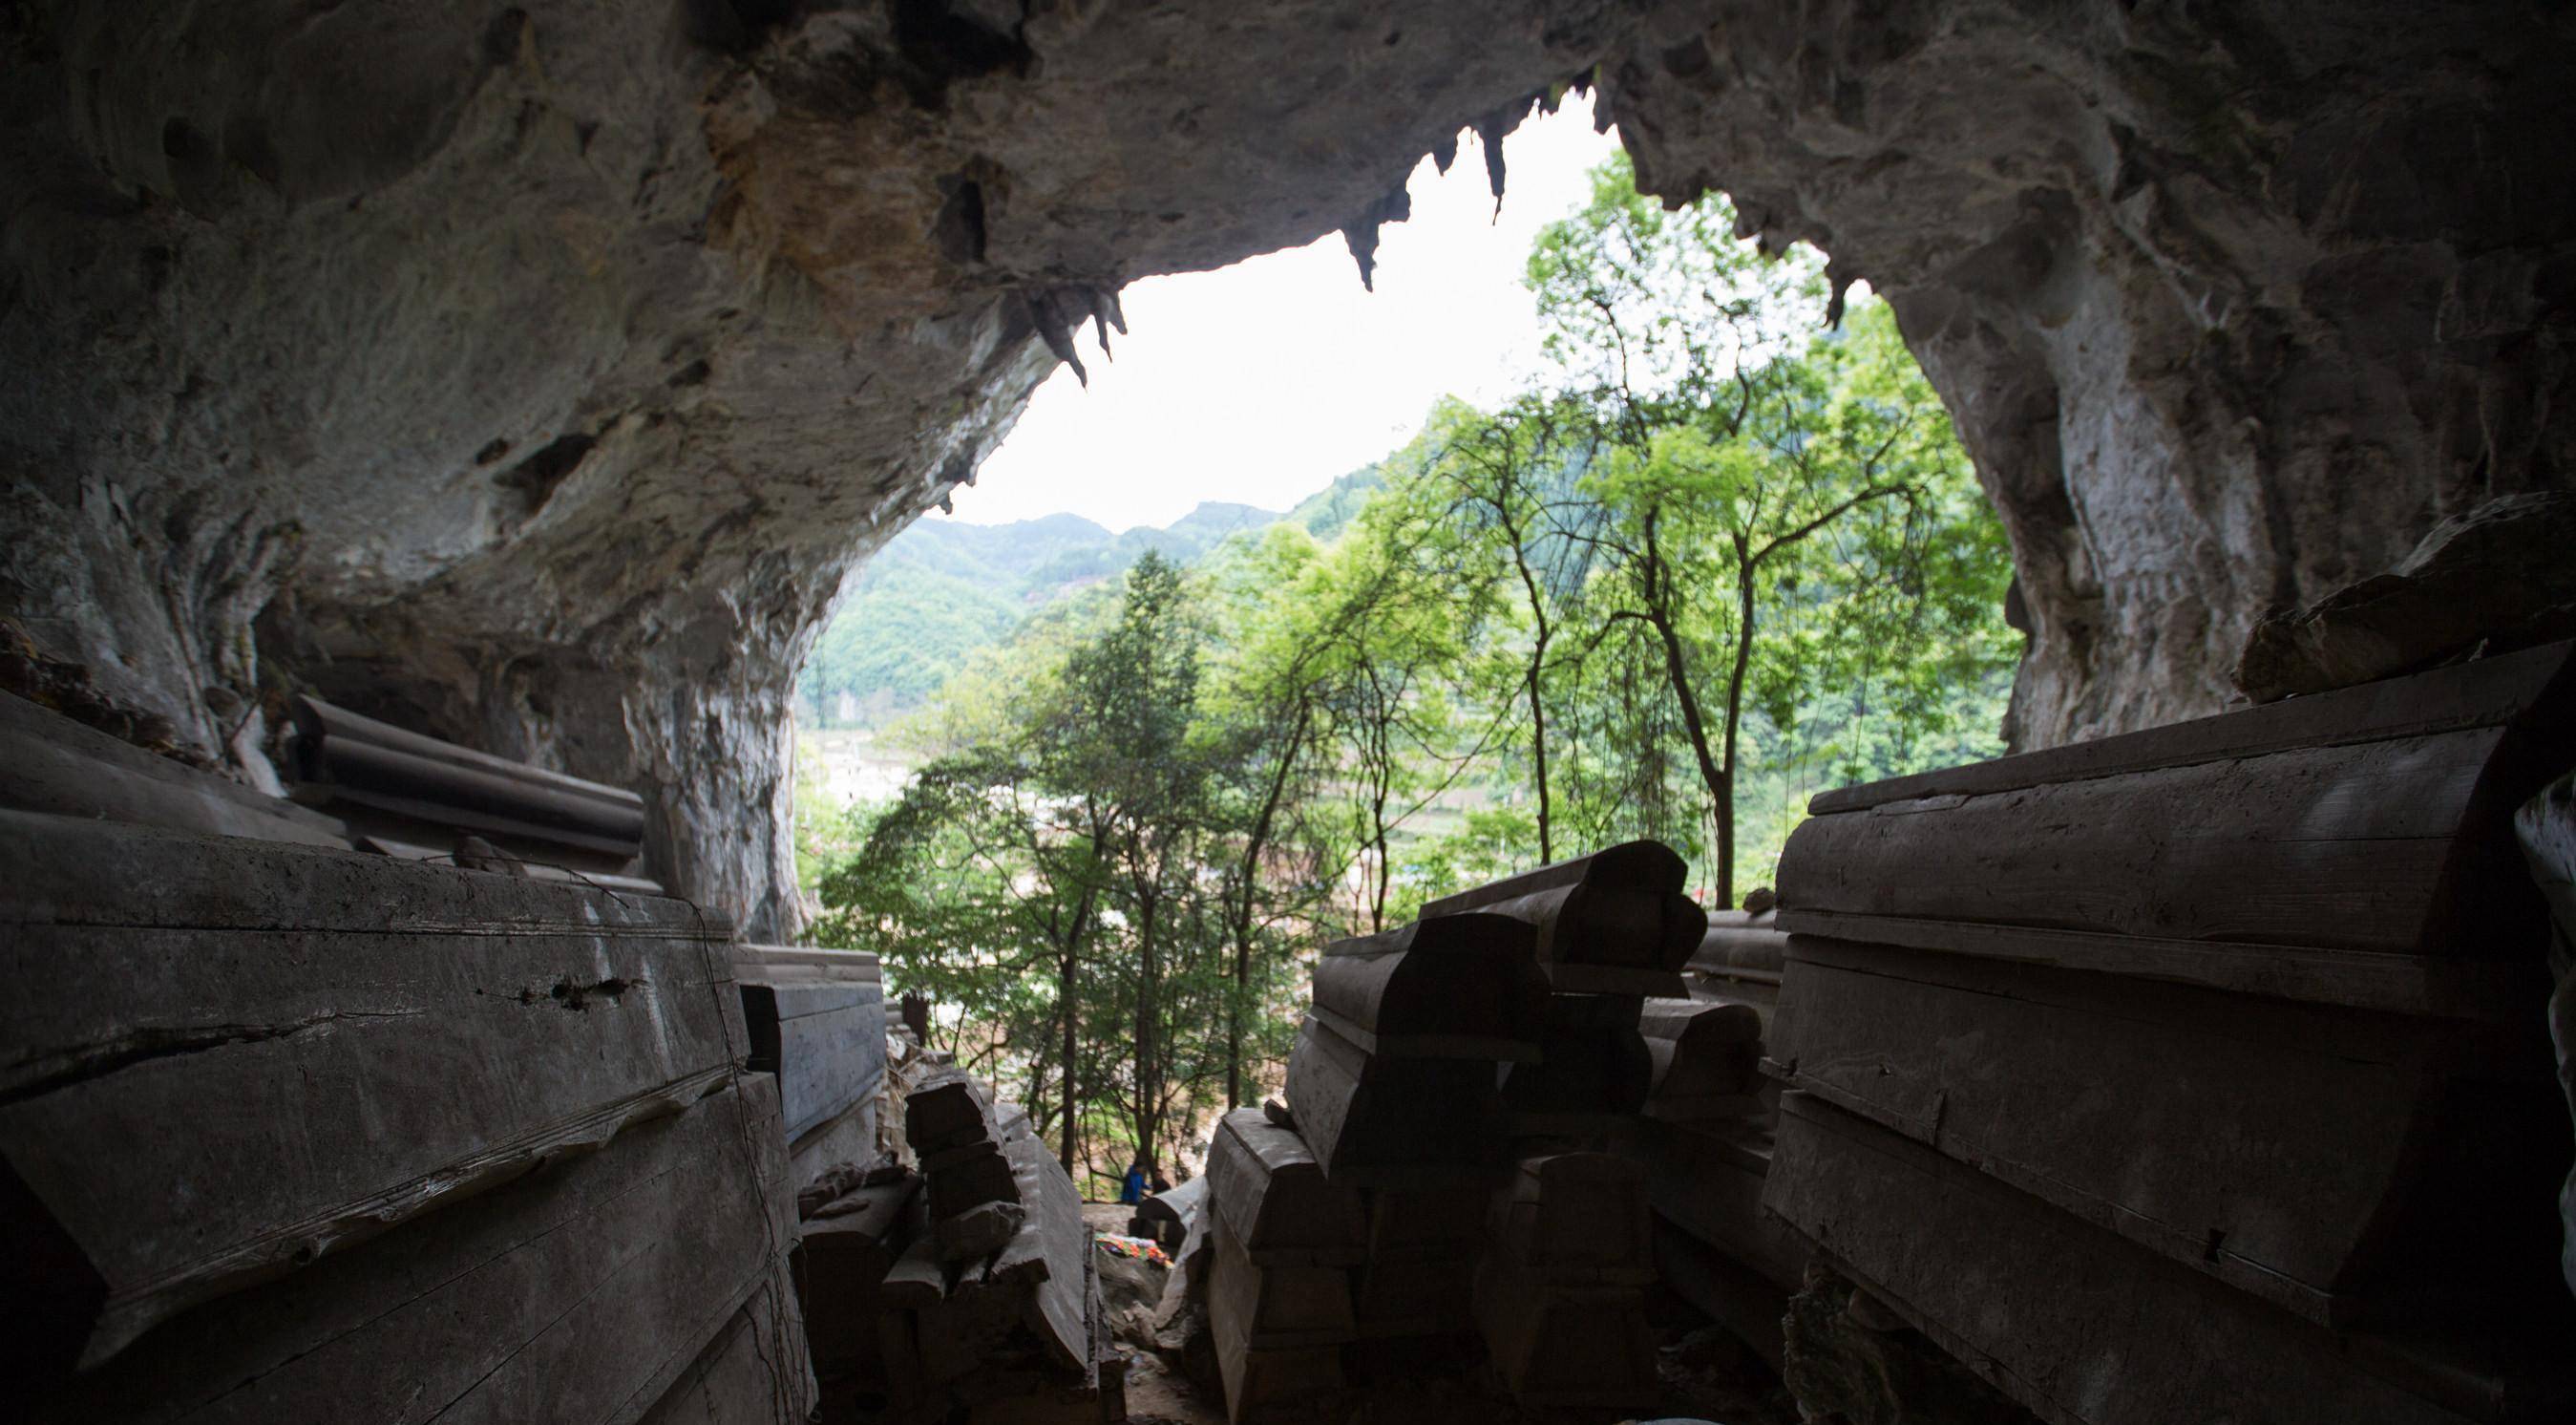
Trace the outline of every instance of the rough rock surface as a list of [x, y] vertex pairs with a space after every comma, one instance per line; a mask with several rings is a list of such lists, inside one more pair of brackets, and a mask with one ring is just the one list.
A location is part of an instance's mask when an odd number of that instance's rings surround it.
[[1603, 0], [1428, 5], [993, 3], [606, 0], [420, 5], [404, 0], [36, 0], [0, 12], [0, 148], [11, 174], [0, 252], [0, 519], [11, 541], [0, 601], [52, 655], [85, 663], [108, 697], [169, 719], [185, 745], [247, 757], [263, 688], [300, 685], [453, 738], [648, 792], [653, 860], [678, 890], [729, 908], [756, 939], [793, 932], [785, 730], [792, 673], [848, 571], [975, 468], [1101, 294], [1140, 274], [1210, 267], [1335, 232], [1468, 117], [1579, 71], [1635, 30], [1634, 6]]
[[11, 394], [0, 406], [0, 613], [182, 749], [257, 769], [266, 700], [297, 686], [458, 739], [647, 792], [657, 872], [768, 938], [792, 932], [784, 717], [793, 670], [848, 571], [979, 463], [1086, 317], [1108, 334], [1122, 283], [1348, 231], [1356, 254], [1417, 156], [1594, 64], [1646, 184], [1673, 197], [1721, 186], [1771, 239], [1807, 237], [1891, 295], [2011, 526], [2036, 639], [2016, 696], [2017, 740], [2033, 746], [2214, 710], [2254, 621], [2389, 567], [2445, 514], [2570, 480], [2566, 294], [2576, 283], [2569, 13], [2520, 3], [2015, 4], [1984, 0], [1761, 4], [1746, 0], [1160, 0], [459, 0], [23, 0], [0, 10], [0, 361]]
[[2440, 523], [2394, 569], [2347, 586], [2306, 609], [2270, 616], [2256, 625], [2234, 674], [2235, 685], [2256, 703], [2394, 676], [2469, 650], [2484, 639], [2544, 642], [2576, 631], [2576, 492], [2556, 491], [2504, 496]]
[[1613, 65], [1607, 87], [1643, 186], [1676, 199], [1720, 187], [1769, 242], [1808, 239], [1891, 298], [1902, 329], [1945, 398], [2011, 533], [2035, 639], [2014, 696], [2015, 741], [2038, 747], [2210, 713], [2231, 699], [2229, 675], [2255, 621], [2390, 567], [2437, 521], [2499, 495], [2576, 483], [2569, 298], [2576, 289], [2576, 196], [2562, 157], [2576, 148], [2569, 12], [2539, 5], [2356, 0], [2044, 5], [1995, 0], [1745, 2], [1720, 5], [1700, 39]]

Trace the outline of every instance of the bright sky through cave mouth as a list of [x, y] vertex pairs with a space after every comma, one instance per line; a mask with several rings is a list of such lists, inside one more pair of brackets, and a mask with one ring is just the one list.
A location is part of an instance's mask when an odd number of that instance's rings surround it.
[[1168, 524], [1205, 500], [1284, 510], [1341, 475], [1381, 457], [1412, 436], [1437, 398], [1450, 393], [1487, 407], [1507, 397], [1538, 369], [1540, 332], [1522, 277], [1536, 231], [1589, 200], [1589, 170], [1616, 152], [1616, 136], [1593, 133], [1590, 97], [1569, 94], [1559, 114], [1534, 116], [1507, 139], [1508, 185], [1498, 221], [1480, 148], [1471, 132], [1445, 177], [1425, 158], [1410, 177], [1411, 219], [1383, 227], [1372, 294], [1338, 231], [1302, 248], [1262, 255], [1217, 271], [1141, 279], [1121, 294], [1130, 336], [1113, 338], [1114, 361], [1097, 359], [1088, 326], [1079, 339], [1090, 387], [1061, 365], [1040, 387], [1011, 434], [983, 466], [975, 486], [954, 491], [955, 519], [989, 525], [1069, 511], [1114, 530]]

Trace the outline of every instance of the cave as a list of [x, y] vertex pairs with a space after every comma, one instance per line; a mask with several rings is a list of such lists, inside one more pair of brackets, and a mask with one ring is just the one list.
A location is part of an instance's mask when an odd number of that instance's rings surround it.
[[[633, 795], [650, 878], [762, 944], [796, 939], [786, 728], [795, 671], [851, 572], [976, 470], [1084, 327], [1123, 332], [1119, 290], [1143, 276], [1203, 270], [1389, 219], [1415, 162], [1474, 128], [1497, 155], [1528, 113], [1581, 85], [1622, 138], [1642, 189], [1676, 204], [1721, 191], [1764, 245], [1811, 244], [1884, 297], [1951, 414], [2011, 538], [2024, 655], [2006, 735], [2015, 753], [2046, 753], [2566, 639], [2576, 598], [2576, 220], [2575, 21], [2555, 5], [2446, 3], [1584, 0], [1113, 4], [1106, 0], [463, 0], [456, 4], [27, 0], [0, 13], [1, 125], [13, 182], [0, 258], [0, 509], [5, 688], [175, 769], [252, 794], [278, 792], [292, 697]], [[2541, 1418], [2555, 1400], [2423, 1388], [2461, 1418]], [[2109, 1419], [2095, 1399], [2054, 1396], [2048, 1419]]]

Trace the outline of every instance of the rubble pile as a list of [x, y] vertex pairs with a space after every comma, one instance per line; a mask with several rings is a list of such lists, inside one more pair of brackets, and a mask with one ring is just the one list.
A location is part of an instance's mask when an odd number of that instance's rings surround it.
[[[1483, 1360], [1520, 1405], [1643, 1407], [1659, 1395], [1643, 1290], [1656, 1279], [1646, 1172], [1635, 1151], [1642, 1118], [1661, 1083], [1672, 1082], [1674, 1111], [1752, 1109], [1758, 1026], [1721, 1006], [1696, 1008], [1678, 971], [1704, 939], [1706, 915], [1683, 893], [1684, 862], [1661, 844], [1636, 841], [1431, 903], [1417, 923], [1326, 947], [1287, 1071], [1287, 1104], [1229, 1113], [1210, 1147], [1204, 1232], [1193, 1234], [1181, 1289], [1203, 1302], [1229, 1416], [1239, 1425], [1348, 1388], [1382, 1385]], [[1653, 1042], [1642, 1032], [1648, 996], [1659, 996]]]

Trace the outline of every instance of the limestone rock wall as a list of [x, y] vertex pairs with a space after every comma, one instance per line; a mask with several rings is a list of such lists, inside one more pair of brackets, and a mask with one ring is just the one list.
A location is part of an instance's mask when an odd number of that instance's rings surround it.
[[1718, 5], [1701, 36], [1611, 68], [1614, 110], [1645, 187], [1677, 200], [1720, 187], [1769, 241], [1810, 240], [1891, 297], [1904, 332], [1949, 404], [2012, 536], [2035, 639], [2014, 697], [2015, 742], [2040, 747], [2218, 711], [2253, 620], [2395, 565], [2437, 521], [2499, 495], [2576, 483], [2568, 300], [2576, 284], [2576, 196], [2563, 156], [2576, 150], [2576, 108], [2561, 99], [2576, 63], [2566, 11], [2516, 3], [2029, 4], [1976, 0]]
[[978, 465], [1086, 317], [1111, 334], [1121, 284], [1310, 240], [1364, 218], [1433, 144], [1595, 64], [1647, 186], [1676, 198], [1718, 186], [1771, 238], [1808, 237], [1892, 296], [2011, 527], [2037, 636], [2016, 699], [2017, 741], [2034, 746], [2214, 710], [2252, 620], [2392, 563], [2447, 511], [2568, 480], [2569, 105], [2565, 12], [2520, 4], [1739, 3], [1735, 0], [863, 0], [338, 0], [28, 0], [0, 11], [0, 422], [0, 614], [183, 748], [259, 773], [265, 698], [290, 686], [647, 793], [658, 809], [652, 857], [675, 889], [731, 908], [756, 939], [791, 934], [784, 719], [794, 668], [848, 571]]
[[785, 3], [781, 0], [557, 0], [419, 5], [406, 0], [35, 0], [0, 15], [0, 148], [10, 171], [0, 257], [0, 517], [11, 533], [0, 611], [201, 754], [256, 762], [262, 689], [302, 685], [452, 737], [644, 790], [659, 808], [653, 858], [679, 891], [731, 907], [756, 939], [793, 933], [784, 718], [794, 669], [846, 573], [980, 463], [1055, 359], [1048, 350], [1136, 274], [1211, 267], [1332, 232], [1390, 189], [1458, 121], [1581, 70], [1640, 22], [1615, 0], [1424, 4]]

